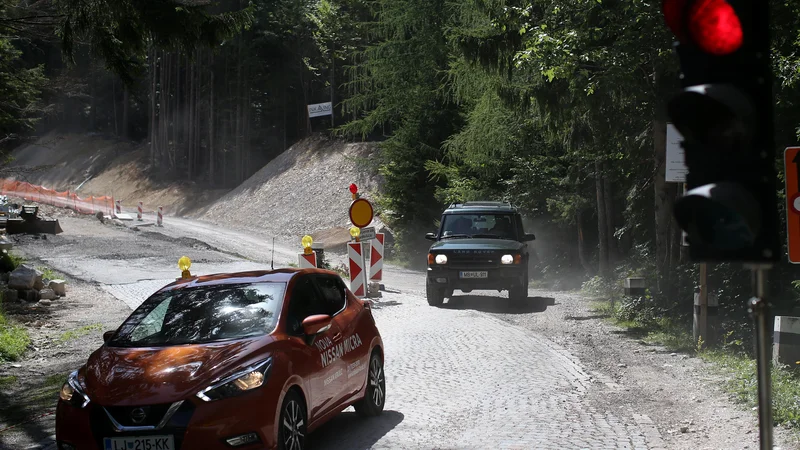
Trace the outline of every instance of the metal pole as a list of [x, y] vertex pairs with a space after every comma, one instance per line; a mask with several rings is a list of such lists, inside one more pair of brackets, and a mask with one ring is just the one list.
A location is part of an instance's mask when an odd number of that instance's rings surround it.
[[761, 450], [772, 450], [773, 432], [770, 362], [768, 357], [770, 341], [767, 331], [767, 322], [769, 315], [770, 307], [766, 297], [766, 278], [768, 266], [753, 267], [754, 287], [755, 295], [749, 302], [749, 311], [755, 323], [757, 363], [759, 414], [760, 444]]

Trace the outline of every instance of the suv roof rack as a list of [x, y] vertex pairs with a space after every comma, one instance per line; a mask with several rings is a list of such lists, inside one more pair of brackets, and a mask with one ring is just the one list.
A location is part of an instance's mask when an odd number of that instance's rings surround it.
[[492, 201], [469, 201], [462, 203], [454, 203], [449, 206], [450, 209], [453, 209], [465, 207], [502, 207], [509, 208], [513, 207], [510, 202]]

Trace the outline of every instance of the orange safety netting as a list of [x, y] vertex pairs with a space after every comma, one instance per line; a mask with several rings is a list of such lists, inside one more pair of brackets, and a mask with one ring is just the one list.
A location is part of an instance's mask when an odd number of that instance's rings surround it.
[[114, 201], [113, 197], [105, 196], [93, 196], [82, 198], [70, 191], [60, 192], [40, 186], [28, 183], [14, 180], [9, 180], [0, 178], [0, 183], [2, 183], [2, 195], [22, 198], [29, 201], [70, 209], [83, 214], [95, 214], [100, 211], [108, 215], [112, 215], [114, 210]]

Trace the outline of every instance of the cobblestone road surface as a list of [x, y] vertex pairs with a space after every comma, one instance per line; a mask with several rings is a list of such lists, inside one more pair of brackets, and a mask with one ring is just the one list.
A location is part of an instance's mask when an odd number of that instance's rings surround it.
[[[386, 266], [385, 281], [388, 291], [376, 302], [375, 315], [385, 343], [388, 399], [383, 416], [363, 421], [349, 409], [311, 435], [315, 449], [584, 449], [632, 449], [699, 448], [668, 445], [654, 422], [640, 408], [596, 401], [622, 389], [611, 378], [586, 368], [569, 351], [528, 327], [518, 326], [493, 314], [465, 306], [467, 299], [439, 308], [428, 307], [423, 294], [424, 277], [419, 273]], [[101, 250], [71, 248], [67, 251], [42, 251], [41, 257], [57, 269], [96, 283], [133, 309], [152, 292], [177, 277], [176, 257], [186, 253], [194, 259], [193, 274], [266, 268], [271, 257], [272, 241], [232, 230], [223, 230], [193, 221], [167, 218], [165, 227], [131, 244], [114, 246], [113, 242], [121, 242], [127, 230], [109, 230], [107, 252], [122, 252], [127, 258], [107, 258]], [[295, 259], [295, 249], [276, 245], [276, 266], [284, 266]], [[539, 313], [543, 310], [532, 307], [518, 312], [518, 318]], [[181, 239], [190, 236], [212, 247], [203, 248]], [[504, 299], [493, 298], [491, 304], [502, 303]]]

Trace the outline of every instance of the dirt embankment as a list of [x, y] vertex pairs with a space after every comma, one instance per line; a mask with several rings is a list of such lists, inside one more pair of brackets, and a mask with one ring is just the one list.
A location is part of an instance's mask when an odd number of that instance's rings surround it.
[[[317, 240], [331, 247], [349, 240], [349, 208], [352, 198], [348, 188], [351, 183], [356, 183], [364, 196], [372, 198], [380, 190], [381, 180], [376, 171], [378, 146], [373, 143], [353, 143], [317, 136], [301, 141], [272, 161], [238, 187], [212, 204], [196, 213], [192, 217], [229, 227], [246, 229], [268, 236], [274, 236], [286, 240], [296, 240], [305, 234], [310, 234]], [[373, 225], [383, 226], [377, 217]]]
[[[134, 208], [141, 200], [146, 211], [154, 211], [161, 205], [166, 214], [192, 217], [222, 226], [249, 230], [284, 240], [294, 241], [308, 233], [328, 248], [336, 248], [349, 240], [349, 206], [352, 199], [347, 187], [355, 182], [363, 195], [374, 199], [381, 186], [381, 179], [377, 174], [377, 158], [378, 146], [374, 143], [351, 143], [318, 135], [302, 140], [273, 160], [234, 190], [207, 190], [185, 180], [158, 182], [148, 177], [149, 152], [146, 144], [136, 144], [116, 138], [89, 134], [63, 134], [51, 133], [35, 142], [15, 149], [10, 171], [2, 175], [61, 191], [76, 192], [79, 196], [106, 195], [122, 201], [123, 207]], [[373, 225], [380, 227], [384, 224], [377, 217]]]
[[132, 208], [142, 201], [146, 211], [154, 211], [162, 205], [166, 214], [178, 214], [185, 213], [219, 198], [228, 190], [205, 190], [189, 181], [181, 180], [159, 182], [147, 177], [149, 153], [147, 146], [116, 138], [91, 134], [60, 134], [53, 132], [33, 143], [19, 147], [12, 154], [13, 160], [3, 177], [23, 181], [61, 191], [70, 191], [82, 196], [112, 196], [126, 206]]

